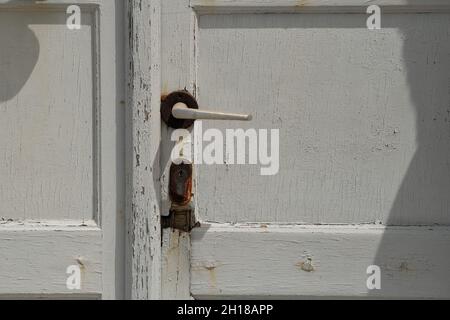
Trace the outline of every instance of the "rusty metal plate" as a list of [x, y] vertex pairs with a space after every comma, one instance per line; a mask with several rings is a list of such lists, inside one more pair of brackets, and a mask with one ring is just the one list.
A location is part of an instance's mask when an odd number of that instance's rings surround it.
[[178, 103], [182, 103], [186, 104], [189, 108], [194, 109], [199, 109], [198, 103], [193, 95], [186, 91], [177, 91], [165, 96], [163, 96], [161, 100], [161, 112], [162, 120], [170, 127], [176, 129], [186, 129], [190, 127], [194, 124], [194, 120], [189, 120], [177, 119], [173, 117], [172, 112], [173, 107]]

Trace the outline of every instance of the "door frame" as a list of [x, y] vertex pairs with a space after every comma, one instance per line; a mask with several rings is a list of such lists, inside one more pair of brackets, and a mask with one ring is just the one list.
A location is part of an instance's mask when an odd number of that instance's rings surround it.
[[159, 181], [160, 171], [159, 150], [161, 139], [160, 98], [161, 60], [160, 56], [161, 40], [161, 0], [155, 0], [139, 1], [135, 0], [127, 0], [125, 4], [126, 38], [127, 109], [126, 120], [127, 125], [126, 150], [127, 215], [126, 256], [125, 268], [126, 272], [126, 298], [139, 300], [156, 299], [161, 298], [161, 238], [160, 185]]

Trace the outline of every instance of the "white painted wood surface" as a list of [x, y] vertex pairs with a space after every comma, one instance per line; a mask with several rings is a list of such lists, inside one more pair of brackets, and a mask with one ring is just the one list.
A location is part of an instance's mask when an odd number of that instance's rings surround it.
[[352, 12], [365, 13], [366, 8], [371, 5], [377, 5], [383, 8], [383, 12], [440, 12], [450, 10], [450, 5], [447, 0], [372, 0], [369, 2], [365, 0], [212, 0], [191, 0], [191, 6], [198, 12], [203, 14], [208, 13], [220, 14], [221, 13], [269, 13], [292, 12], [309, 12], [307, 13], [320, 12], [335, 13]]
[[162, 254], [163, 252], [162, 271], [162, 299], [167, 300], [183, 300], [190, 299], [190, 282], [191, 278], [190, 271], [190, 265], [191, 243], [190, 234], [176, 230], [167, 229], [163, 231]]
[[160, 193], [161, 189], [159, 181], [160, 173], [160, 142], [161, 138], [160, 101], [161, 58], [160, 54], [161, 46], [160, 42], [161, 38], [160, 22], [161, 16], [161, 4], [160, 0], [144, 1], [128, 0], [127, 5], [127, 19], [128, 59], [127, 63], [128, 79], [128, 105], [130, 109], [128, 114], [129, 134], [127, 152], [132, 157], [128, 159], [127, 172], [131, 175], [126, 178], [129, 189], [128, 199], [127, 244], [127, 297], [134, 299], [159, 299], [161, 295], [161, 256]]
[[[177, 20], [188, 15], [189, 10], [182, 5], [163, 7], [163, 51], [169, 53], [163, 63], [163, 94], [187, 86], [196, 94], [201, 106], [213, 106], [222, 111], [254, 113], [254, 122], [248, 127], [281, 129], [281, 172], [276, 177], [259, 177], [259, 167], [198, 166], [196, 172], [196, 212], [205, 226], [193, 232], [190, 267], [178, 254], [184, 250], [174, 247], [175, 241], [166, 241], [166, 249], [176, 250], [173, 257], [163, 250], [163, 256], [180, 261], [174, 272], [191, 272], [191, 294], [197, 298], [288, 297], [292, 298], [321, 297], [449, 297], [449, 216], [450, 169], [448, 165], [450, 141], [448, 122], [448, 91], [450, 7], [448, 1], [402, 0], [359, 1], [355, 0], [312, 0], [308, 1], [272, 0], [190, 0], [190, 6], [196, 13], [193, 28]], [[365, 10], [371, 3], [383, 6], [382, 30], [367, 31]], [[382, 268], [382, 291], [368, 292], [366, 267], [376, 264]], [[204, 123], [204, 128], [236, 128], [233, 124]], [[188, 61], [187, 47], [195, 53]], [[181, 80], [166, 84], [172, 77]], [[174, 292], [173, 280], [168, 286]]]
[[[59, 222], [49, 223], [29, 223], [25, 224], [9, 223], [0, 225], [0, 254], [2, 261], [0, 265], [0, 298], [11, 296], [15, 296], [19, 298], [39, 296], [43, 298], [47, 296], [101, 298], [103, 293], [102, 277], [103, 271], [101, 230], [93, 222], [81, 227], [81, 221], [63, 223]], [[69, 291], [66, 286], [67, 277], [66, 270], [71, 264], [80, 267], [81, 273], [81, 290]]]
[[[450, 294], [448, 275], [450, 268], [450, 257], [448, 253], [450, 242], [450, 229], [446, 227], [394, 227], [388, 228], [373, 226], [309, 226], [225, 225], [211, 224], [194, 231], [192, 238], [192, 294], [197, 298], [240, 297], [258, 297], [262, 298], [277, 297], [299, 298], [314, 297], [332, 297], [435, 298], [448, 298]], [[368, 265], [379, 264], [382, 277], [380, 290], [369, 291], [366, 286]], [[391, 248], [373, 261], [382, 243]]]
[[[124, 148], [124, 126], [123, 3], [119, 1], [63, 1], [40, 2], [24, 1], [0, 1], [2, 54], [0, 58], [0, 160], [0, 242], [1, 254], [5, 259], [0, 266], [1, 279], [0, 296], [13, 296], [21, 298], [34, 297], [121, 298], [124, 291]], [[84, 257], [87, 261], [82, 273], [81, 291], [73, 292], [66, 288], [67, 266], [78, 263], [78, 257]], [[66, 26], [67, 15], [66, 10], [69, 4], [81, 5], [81, 30], [69, 30]]]
[[100, 26], [96, 31], [99, 43], [100, 53], [96, 80], [100, 88], [99, 129], [96, 133], [100, 141], [97, 147], [100, 151], [97, 173], [100, 184], [97, 193], [99, 197], [100, 209], [99, 222], [102, 230], [103, 250], [102, 299], [123, 299], [125, 295], [125, 235], [126, 231], [125, 206], [125, 112], [126, 101], [125, 92], [126, 83], [125, 69], [125, 41], [124, 37], [125, 29], [124, 23], [125, 5], [122, 0], [101, 0], [96, 19]]
[[2, 54], [0, 58], [0, 113], [0, 144], [2, 148], [2, 158], [0, 162], [0, 198], [2, 199], [1, 216], [10, 219], [92, 219], [96, 209], [92, 200], [94, 185], [93, 107], [94, 51], [92, 38], [95, 20], [92, 12], [84, 16], [82, 29], [78, 32], [68, 32], [65, 22], [66, 16], [61, 12], [44, 12], [39, 14], [27, 11], [14, 12], [1, 10], [0, 15], [0, 39], [2, 39]]
[[372, 31], [366, 29], [366, 14], [266, 14], [202, 15], [199, 19], [198, 48], [198, 90], [199, 104], [205, 106], [213, 105], [224, 111], [234, 111], [254, 114], [254, 121], [248, 124], [204, 122], [203, 129], [217, 128], [224, 132], [229, 128], [280, 129], [280, 173], [273, 177], [260, 176], [260, 166], [198, 166], [198, 215], [205, 221], [226, 222], [330, 223], [372, 223], [380, 221], [386, 224], [407, 225], [450, 224], [450, 168], [448, 161], [450, 154], [448, 71], [450, 67], [450, 14], [383, 14], [382, 30]]
[[[196, 19], [194, 12], [189, 7], [189, 2], [185, 0], [173, 0], [171, 1], [162, 1], [162, 30], [161, 45], [163, 54], [161, 58], [162, 78], [162, 96], [169, 94], [174, 91], [186, 89], [195, 95], [195, 48], [194, 31]], [[190, 299], [190, 235], [171, 229], [167, 229], [163, 231], [162, 254], [162, 298], [167, 299]], [[164, 125], [162, 129], [161, 160], [161, 190], [162, 215], [168, 216], [170, 208], [170, 201], [168, 192], [171, 161], [170, 157], [174, 144], [170, 141], [173, 130]]]

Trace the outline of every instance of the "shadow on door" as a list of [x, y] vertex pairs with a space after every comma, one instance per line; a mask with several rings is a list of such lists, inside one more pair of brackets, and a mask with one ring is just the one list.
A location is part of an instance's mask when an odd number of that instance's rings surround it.
[[8, 101], [16, 97], [29, 78], [38, 60], [40, 48], [38, 40], [34, 33], [29, 27], [27, 21], [20, 19], [13, 19], [8, 15], [8, 11], [0, 11], [0, 38], [1, 42], [0, 59], [0, 103]]
[[[407, 74], [411, 107], [415, 109], [416, 119], [416, 151], [410, 163], [385, 224], [389, 226], [412, 226], [449, 225], [450, 219], [450, 13], [431, 13], [427, 14], [405, 14], [397, 16], [409, 16], [400, 24], [394, 18], [384, 19], [390, 23], [389, 27], [401, 26], [401, 32], [404, 38], [403, 51], [403, 64]], [[449, 260], [450, 254], [438, 261], [421, 261], [420, 253], [443, 248], [442, 238], [436, 237], [432, 240], [427, 237], [420, 245], [409, 252], [417, 252], [417, 256], [408, 256], [402, 252], [412, 240], [407, 235], [388, 229], [384, 234], [374, 261], [381, 269], [382, 275], [381, 290], [372, 291], [371, 295], [384, 297], [413, 294], [419, 296], [424, 285], [448, 292], [450, 285], [450, 281], [426, 272], [427, 268]], [[395, 259], [396, 265], [390, 263]]]

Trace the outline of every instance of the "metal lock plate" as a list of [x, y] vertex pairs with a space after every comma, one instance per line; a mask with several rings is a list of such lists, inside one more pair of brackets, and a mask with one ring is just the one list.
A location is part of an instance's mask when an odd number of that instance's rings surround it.
[[179, 208], [172, 208], [168, 217], [162, 217], [162, 226], [164, 229], [171, 228], [185, 232], [191, 232], [195, 228], [200, 226], [200, 222], [197, 222], [192, 208], [187, 208], [183, 209]]
[[192, 197], [192, 184], [193, 168], [192, 164], [185, 164], [183, 163], [179, 165], [172, 164], [170, 170], [169, 194], [172, 204], [169, 217], [162, 217], [162, 228], [171, 228], [189, 233], [191, 230], [200, 225], [196, 221], [193, 209], [191, 205]]
[[193, 168], [192, 164], [185, 164], [183, 163], [179, 165], [172, 164], [170, 170], [170, 177], [169, 194], [172, 204], [180, 207], [188, 205], [191, 201], [192, 197], [192, 180]]

